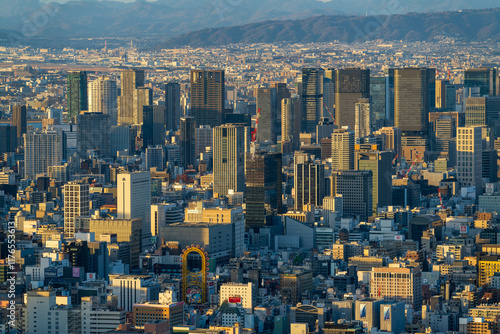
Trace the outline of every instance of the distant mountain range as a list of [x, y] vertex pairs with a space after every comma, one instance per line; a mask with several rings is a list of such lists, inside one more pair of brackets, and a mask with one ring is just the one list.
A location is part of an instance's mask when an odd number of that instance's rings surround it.
[[[319, 37], [313, 31], [319, 31], [323, 27], [337, 26], [334, 22], [341, 20], [340, 16], [349, 16], [342, 22], [355, 24], [366, 19], [349, 17], [353, 15], [387, 15], [414, 12], [432, 12], [449, 10], [486, 8], [498, 6], [498, 0], [421, 0], [417, 1], [403, 0], [231, 0], [158, 0], [153, 2], [138, 0], [133, 2], [85, 0], [49, 2], [51, 0], [0, 0], [0, 37], [12, 32], [20, 38], [29, 39], [33, 38], [54, 39], [103, 37], [121, 37], [160, 36], [163, 40], [201, 29], [243, 25], [272, 20], [285, 20], [281, 23], [258, 23], [257, 26], [271, 28], [270, 37], [260, 36], [264, 31], [251, 33], [254, 37], [245, 35], [244, 39], [260, 40], [264, 38], [275, 39], [314, 40]], [[218, 37], [214, 41], [221, 42], [229, 37], [233, 40], [240, 39], [233, 27], [224, 33], [220, 30], [214, 30]], [[335, 15], [331, 18], [327, 17], [308, 19], [320, 15]], [[244, 26], [238, 30], [254, 29], [255, 26]], [[302, 26], [308, 22], [321, 26]], [[415, 31], [422, 31], [425, 27], [416, 27]], [[345, 30], [338, 26], [333, 32]], [[290, 32], [284, 31], [287, 27], [293, 28]]]
[[215, 46], [233, 43], [272, 43], [287, 42], [291, 43], [330, 42], [337, 40], [344, 42], [351, 42], [371, 40], [380, 40], [392, 41], [396, 40], [421, 41], [431, 40], [438, 36], [451, 36], [468, 40], [484, 40], [489, 39], [500, 42], [500, 8], [490, 9], [435, 13], [411, 13], [400, 15], [382, 16], [320, 16], [296, 20], [271, 21], [228, 27], [204, 29], [173, 38], [160, 46], [162, 48], [182, 46]]

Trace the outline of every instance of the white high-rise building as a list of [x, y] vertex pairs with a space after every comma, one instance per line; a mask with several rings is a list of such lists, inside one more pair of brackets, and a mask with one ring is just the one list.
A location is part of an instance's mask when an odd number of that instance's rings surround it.
[[93, 81], [88, 83], [88, 98], [89, 112], [101, 112], [105, 114], [110, 114], [113, 124], [117, 123], [116, 122], [117, 112], [117, 86], [116, 81], [109, 78], [103, 76]]
[[371, 133], [371, 125], [372, 119], [371, 121], [370, 99], [358, 99], [358, 101], [355, 105], [355, 139], [363, 138], [369, 136]]
[[457, 128], [457, 145], [457, 177], [461, 187], [467, 187], [476, 186], [476, 193], [479, 193], [482, 186], [482, 127], [472, 127], [461, 127]]
[[355, 140], [353, 132], [349, 130], [349, 127], [344, 127], [341, 129], [334, 129], [332, 136], [332, 170], [354, 170], [354, 146]]
[[61, 164], [62, 156], [62, 136], [60, 133], [52, 132], [34, 132], [36, 133], [24, 134], [24, 144], [25, 150], [24, 154], [25, 164], [25, 178], [30, 179], [35, 179], [38, 174], [47, 174], [49, 166], [56, 166]]
[[143, 233], [142, 238], [142, 246], [143, 250], [148, 249], [151, 245], [151, 220], [150, 216], [151, 210], [151, 175], [149, 171], [144, 172], [122, 173], [117, 175], [117, 217], [121, 219], [133, 219], [138, 218], [142, 219], [142, 229]]
[[142, 275], [109, 275], [110, 283], [109, 287], [114, 295], [118, 297], [118, 308], [124, 309], [128, 312], [132, 312], [134, 304], [141, 303], [152, 300], [158, 300], [160, 287], [155, 281], [152, 276]]
[[89, 206], [90, 199], [89, 194], [89, 184], [79, 181], [75, 181], [64, 185], [64, 236], [67, 238], [73, 238], [75, 233], [75, 225], [74, 220], [78, 217], [90, 215]]
[[220, 291], [219, 306], [225, 302], [234, 303], [240, 303], [247, 313], [251, 314], [253, 309], [253, 284], [251, 283], [246, 284], [232, 283], [228, 283], [221, 285]]

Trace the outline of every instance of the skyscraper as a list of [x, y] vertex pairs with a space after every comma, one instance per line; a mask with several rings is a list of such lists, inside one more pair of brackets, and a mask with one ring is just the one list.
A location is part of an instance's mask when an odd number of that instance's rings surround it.
[[117, 218], [122, 219], [133, 219], [138, 218], [142, 219], [142, 246], [143, 250], [148, 249], [151, 244], [151, 222], [150, 218], [151, 208], [151, 175], [149, 171], [144, 172], [120, 173], [117, 177]]
[[151, 170], [151, 168], [156, 168], [157, 171], [162, 171], [164, 170], [165, 162], [164, 151], [162, 146], [148, 146], [145, 153], [146, 157], [146, 170]]
[[[428, 115], [430, 111], [430, 96], [431, 86], [435, 88], [435, 70], [424, 68], [405, 68], [394, 70], [394, 125], [402, 131], [402, 136], [417, 136], [424, 137], [428, 135]], [[436, 104], [434, 99], [433, 104]]]
[[372, 122], [371, 126], [377, 128], [383, 127], [385, 124], [386, 114], [388, 101], [387, 100], [388, 90], [387, 79], [384, 75], [380, 77], [370, 77], [370, 96], [371, 104]]
[[373, 214], [377, 215], [377, 208], [387, 206], [392, 204], [392, 192], [392, 156], [391, 152], [369, 151], [371, 152], [356, 152], [356, 170], [368, 170], [372, 171], [372, 194]]
[[354, 131], [356, 140], [369, 136], [371, 134], [372, 120], [371, 104], [369, 99], [359, 99], [357, 103], [355, 103], [355, 126]]
[[213, 172], [214, 192], [220, 196], [227, 196], [229, 190], [233, 190], [236, 192], [242, 192], [245, 188], [245, 155], [248, 151], [249, 141], [247, 127], [237, 124], [224, 124], [213, 129]]
[[16, 126], [7, 125], [5, 126], [0, 126], [0, 154], [2, 154], [6, 152], [14, 152], [16, 151], [17, 143], [17, 131]]
[[72, 120], [82, 111], [88, 111], [88, 92], [87, 73], [84, 71], [69, 71], [67, 77], [67, 97], [68, 113], [68, 117]]
[[452, 84], [447, 80], [436, 80], [436, 99], [435, 103], [436, 105], [436, 109], [442, 109], [448, 111], [455, 111], [456, 107], [456, 85]]
[[166, 107], [161, 105], [144, 105], [143, 108], [143, 125], [142, 129], [144, 144], [145, 147], [150, 146], [163, 145], [165, 140], [166, 132]]
[[488, 97], [469, 97], [465, 99], [465, 126], [483, 126], [487, 124], [487, 107]]
[[98, 151], [99, 155], [105, 157], [109, 157], [111, 153], [111, 140], [110, 136], [111, 120], [111, 115], [100, 112], [91, 113], [87, 112], [77, 115], [77, 153], [81, 158], [85, 158], [87, 155], [89, 150], [93, 150]]
[[282, 146], [284, 142], [291, 142], [293, 151], [299, 149], [299, 138], [301, 123], [301, 119], [300, 112], [301, 104], [300, 99], [296, 98], [284, 98], [281, 103], [282, 107], [281, 132], [281, 138]]
[[344, 126], [348, 126], [353, 130], [355, 127], [355, 105], [360, 98], [370, 98], [370, 70], [363, 70], [359, 68], [344, 68], [336, 71], [336, 80], [335, 87], [336, 91], [335, 100], [335, 117], [336, 123], [339, 127]]
[[117, 120], [117, 88], [116, 81], [110, 78], [102, 76], [95, 80], [90, 82], [88, 85], [89, 97], [88, 95], [89, 112], [100, 112], [110, 115], [112, 124], [115, 124]]
[[451, 116], [447, 115], [443, 115], [436, 119], [435, 124], [435, 142], [436, 140], [435, 149], [436, 151], [444, 153], [447, 156], [449, 153], [449, 143], [451, 139], [455, 137], [456, 132], [456, 128], [455, 119]]
[[225, 78], [223, 70], [191, 70], [191, 115], [195, 118], [195, 122], [198, 126], [203, 125], [209, 125], [212, 127], [218, 126], [222, 124], [224, 118], [225, 106]]
[[352, 171], [333, 171], [331, 178], [331, 190], [332, 196], [342, 195], [343, 211], [343, 215], [351, 215], [358, 218], [362, 221], [366, 221], [373, 214], [372, 194], [373, 188], [372, 184], [373, 180], [373, 174], [371, 170], [362, 170]]
[[179, 126], [181, 114], [180, 99], [180, 87], [179, 83], [175, 82], [172, 82], [165, 84], [165, 98], [166, 118], [166, 122], [165, 122], [167, 130], [178, 130]]
[[25, 151], [24, 155], [25, 163], [25, 178], [30, 179], [35, 179], [38, 174], [44, 174], [48, 172], [48, 167], [61, 165], [62, 155], [62, 134], [55, 132], [46, 132], [39, 132], [24, 134], [24, 143]]
[[316, 126], [320, 118], [323, 114], [323, 86], [324, 70], [319, 68], [302, 68], [302, 83], [301, 100], [302, 104], [301, 115], [302, 119], [301, 130], [303, 132], [311, 133], [315, 131]]
[[201, 153], [205, 153], [206, 151], [206, 147], [212, 147], [213, 137], [213, 130], [210, 126], [206, 125], [204, 126], [200, 126], [195, 129], [195, 146], [196, 144], [195, 156], [198, 157]]
[[279, 124], [275, 127], [276, 129], [276, 134], [281, 134], [281, 129], [279, 125], [281, 122], [282, 116], [282, 100], [286, 98], [290, 98], [291, 96], [290, 90], [287, 87], [287, 83], [283, 83], [279, 82], [281, 83], [273, 83], [271, 87], [275, 89], [276, 89], [276, 107], [277, 111], [276, 115], [275, 124]]
[[264, 152], [254, 153], [247, 153], [246, 174], [246, 209], [245, 214], [246, 222], [245, 224], [247, 229], [252, 228], [264, 227], [266, 224], [266, 218], [274, 214], [280, 214], [282, 210], [282, 155], [278, 153], [269, 154]]
[[493, 96], [497, 95], [497, 92], [499, 84], [499, 79], [498, 70], [494, 68], [489, 68], [484, 67], [480, 68], [470, 69], [465, 70], [464, 75], [464, 88], [472, 88], [477, 87], [481, 90], [479, 91], [480, 96], [487, 96], [485, 95]]
[[385, 147], [381, 148], [385, 151], [392, 151], [395, 158], [397, 155], [399, 160], [401, 157], [401, 130], [396, 127], [384, 127], [375, 132], [375, 135], [381, 135], [385, 136]]
[[86, 217], [90, 215], [90, 209], [89, 184], [85, 181], [81, 180], [68, 183], [64, 185], [64, 234], [65, 238], [73, 238], [75, 233], [75, 218], [80, 217]]
[[456, 149], [457, 153], [457, 178], [461, 186], [465, 187], [476, 186], [476, 192], [480, 193], [482, 186], [482, 170], [481, 166], [482, 162], [482, 127], [459, 127], [457, 130], [457, 145]]
[[355, 140], [354, 133], [347, 128], [340, 129], [335, 129], [332, 134], [332, 170], [354, 170], [354, 150]]
[[182, 167], [187, 168], [191, 165], [194, 166], [196, 163], [196, 139], [195, 132], [196, 126], [194, 117], [182, 117], [180, 120], [180, 137], [181, 163]]
[[276, 93], [277, 93], [275, 88], [257, 88], [257, 109], [260, 113], [256, 140], [260, 142], [269, 141], [276, 142], [276, 134], [275, 129], [277, 109], [277, 100]]
[[143, 105], [152, 105], [152, 93], [149, 88], [143, 87], [145, 77], [144, 70], [131, 69], [129, 70], [125, 70], [121, 72], [121, 94], [118, 98], [118, 125], [130, 125], [143, 123]]
[[295, 164], [294, 169], [294, 194], [295, 210], [299, 211], [303, 211], [305, 205], [310, 205], [321, 206], [326, 193], [325, 192], [325, 176], [324, 165], [319, 163], [314, 162], [307, 158], [305, 162]]
[[15, 106], [12, 106], [12, 120], [13, 126], [15, 126], [17, 130], [17, 144], [22, 146], [23, 142], [23, 136], [27, 131], [27, 115], [26, 106], [17, 105], [13, 105]]

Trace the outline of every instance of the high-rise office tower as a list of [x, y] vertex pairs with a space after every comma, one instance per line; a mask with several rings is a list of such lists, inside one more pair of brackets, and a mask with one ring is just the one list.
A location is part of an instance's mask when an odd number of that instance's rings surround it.
[[88, 111], [88, 92], [87, 73], [84, 71], [69, 71], [67, 77], [67, 95], [68, 117], [72, 120], [82, 111]]
[[121, 94], [118, 98], [118, 125], [126, 125], [141, 124], [143, 121], [143, 105], [152, 105], [152, 90], [144, 86], [144, 81], [145, 77], [144, 70], [131, 69], [129, 70], [125, 70], [121, 72]]
[[191, 116], [195, 117], [195, 122], [198, 126], [203, 125], [209, 125], [213, 127], [223, 124], [225, 109], [225, 72], [222, 70], [191, 70]]
[[16, 126], [6, 125], [8, 126], [0, 126], [0, 154], [2, 154], [6, 152], [14, 152], [16, 151], [17, 143], [17, 130]]
[[375, 128], [380, 128], [384, 126], [386, 118], [388, 118], [388, 114], [386, 116], [388, 100], [387, 102], [388, 88], [387, 79], [385, 75], [380, 77], [370, 77], [370, 85], [371, 115], [372, 113], [371, 122], [372, 120], [371, 126]]
[[82, 217], [86, 217], [90, 215], [90, 205], [89, 184], [84, 181], [73, 181], [75, 182], [70, 182], [64, 185], [63, 196], [64, 194], [64, 234], [65, 238], [73, 238], [75, 233], [75, 218]]
[[15, 106], [12, 106], [12, 125], [16, 127], [17, 131], [17, 139], [18, 145], [22, 145], [23, 143], [23, 136], [27, 131], [27, 113], [26, 106], [17, 105], [13, 105]]
[[343, 211], [343, 215], [351, 215], [357, 217], [362, 221], [366, 221], [373, 214], [372, 194], [373, 188], [372, 184], [373, 180], [373, 174], [371, 170], [359, 170], [357, 171], [351, 170], [349, 171], [333, 171], [331, 177], [331, 192], [332, 196], [342, 195]]
[[301, 113], [302, 120], [301, 125], [301, 131], [304, 132], [310, 133], [314, 132], [317, 124], [323, 114], [323, 86], [324, 70], [320, 68], [302, 68], [302, 81], [301, 100], [302, 104]]
[[175, 82], [172, 82], [165, 84], [165, 97], [166, 119], [166, 130], [177, 130], [179, 127], [181, 114], [180, 97], [180, 87], [179, 83]]
[[355, 161], [357, 170], [372, 170], [372, 194], [373, 214], [377, 215], [377, 208], [387, 206], [392, 204], [392, 152], [369, 151], [371, 152], [356, 152], [356, 157]]
[[117, 120], [117, 88], [116, 81], [110, 78], [102, 76], [88, 84], [88, 96], [89, 112], [100, 112], [110, 115], [112, 124], [115, 124]]
[[407, 308], [412, 308], [417, 315], [422, 310], [422, 275], [420, 267], [412, 267], [406, 268], [396, 265], [388, 267], [372, 268], [371, 275], [370, 297], [377, 299], [383, 298], [387, 301], [401, 301], [405, 302]]
[[115, 157], [118, 151], [122, 151], [127, 150], [131, 152], [135, 146], [134, 142], [135, 140], [133, 133], [133, 129], [128, 126], [112, 126], [109, 131], [110, 131], [110, 152], [113, 157]]
[[148, 146], [145, 153], [146, 157], [146, 170], [151, 170], [151, 168], [156, 168], [157, 171], [163, 171], [165, 167], [165, 159], [163, 147], [158, 145], [159, 146]]
[[325, 169], [323, 164], [311, 161], [309, 157], [306, 157], [306, 161], [294, 164], [294, 194], [295, 210], [303, 211], [305, 205], [310, 205], [321, 206], [324, 198], [326, 194], [325, 189]]
[[359, 99], [357, 103], [355, 103], [355, 126], [354, 131], [355, 135], [355, 139], [363, 138], [371, 135], [372, 119], [371, 105], [369, 99]]
[[296, 98], [286, 98], [281, 101], [282, 118], [281, 121], [281, 136], [282, 146], [284, 142], [291, 142], [293, 151], [299, 149], [299, 138], [301, 123], [300, 125], [301, 119], [300, 112], [301, 104], [300, 99]]
[[332, 170], [354, 170], [354, 154], [355, 138], [354, 133], [347, 128], [340, 129], [335, 129], [332, 134]]
[[467, 69], [464, 73], [464, 88], [479, 88], [479, 92], [480, 96], [494, 96], [498, 94], [499, 84], [499, 79], [498, 70], [495, 68], [490, 68], [482, 67], [484, 68]]
[[25, 163], [25, 178], [30, 179], [35, 179], [38, 174], [47, 174], [49, 166], [56, 166], [61, 165], [62, 155], [62, 134], [55, 132], [49, 132], [39, 132], [24, 134], [24, 145], [25, 151], [24, 155]]
[[287, 88], [287, 84], [285, 83], [273, 83], [271, 87], [275, 89], [276, 89], [276, 108], [277, 110], [275, 124], [279, 124], [275, 127], [276, 129], [276, 134], [281, 134], [281, 129], [279, 125], [281, 122], [282, 116], [282, 100], [286, 98], [290, 98], [291, 96], [290, 90]]
[[398, 156], [399, 160], [401, 156], [401, 130], [396, 127], [384, 127], [373, 133], [376, 135], [381, 135], [385, 136], [385, 145], [382, 149], [385, 151], [393, 151], [394, 157]]
[[436, 105], [436, 109], [442, 109], [448, 111], [455, 111], [456, 107], [456, 86], [447, 80], [436, 80], [436, 99], [435, 103]]
[[180, 120], [180, 134], [181, 166], [185, 168], [192, 165], [193, 167], [196, 163], [196, 139], [195, 132], [196, 126], [194, 117], [182, 117]]
[[482, 162], [482, 127], [459, 127], [457, 130], [456, 155], [457, 153], [457, 176], [460, 186], [467, 187], [476, 186], [476, 192], [479, 193], [482, 187], [482, 178], [481, 180], [482, 170], [481, 166]]
[[85, 158], [89, 151], [98, 151], [100, 156], [107, 157], [111, 155], [111, 140], [110, 136], [111, 120], [111, 115], [100, 112], [91, 113], [86, 112], [77, 115], [77, 152], [80, 157]]
[[198, 157], [201, 153], [205, 153], [207, 147], [212, 147], [213, 137], [213, 130], [210, 126], [206, 125], [204, 126], [200, 126], [195, 129], [195, 143], [196, 147], [195, 152], [195, 156]]
[[245, 155], [249, 150], [249, 144], [248, 131], [246, 127], [238, 124], [224, 124], [213, 129], [213, 172], [214, 192], [220, 196], [227, 196], [230, 189], [236, 192], [242, 192], [245, 188]]
[[276, 140], [276, 133], [275, 129], [277, 109], [277, 105], [276, 88], [258, 88], [256, 100], [257, 100], [257, 109], [260, 113], [257, 133], [256, 140], [260, 142], [270, 141], [274, 143]]
[[428, 129], [428, 115], [430, 111], [430, 94], [431, 86], [435, 86], [435, 70], [424, 68], [404, 68], [404, 69], [394, 69], [394, 108], [395, 126], [401, 130], [403, 136], [426, 136]]
[[435, 150], [443, 154], [448, 155], [449, 153], [449, 143], [451, 139], [455, 137], [456, 132], [456, 128], [455, 119], [451, 116], [447, 115], [443, 115], [436, 119], [435, 124]]
[[144, 143], [144, 147], [150, 146], [163, 145], [165, 140], [166, 132], [165, 119], [166, 121], [166, 111], [165, 106], [159, 105], [144, 105], [143, 108], [143, 121], [142, 132]]
[[270, 154], [263, 152], [259, 152], [254, 154], [250, 153], [247, 154], [246, 173], [246, 188], [245, 192], [246, 198], [245, 224], [247, 229], [263, 227], [266, 225], [266, 219], [272, 215], [278, 214], [282, 213], [282, 156], [279, 152]]
[[[331, 117], [330, 111], [335, 119], [335, 97], [336, 91], [335, 87], [336, 81], [336, 69], [332, 68], [326, 68], [325, 71], [325, 79], [327, 79], [327, 83], [325, 80], [323, 89], [324, 91], [324, 102], [326, 106], [327, 106], [330, 112], [327, 110], [324, 110], [324, 117]], [[327, 115], [325, 116], [325, 111]]]
[[487, 107], [488, 97], [469, 97], [465, 99], [465, 126], [483, 126], [487, 124]]
[[336, 71], [336, 80], [335, 87], [336, 91], [335, 100], [335, 119], [336, 123], [339, 127], [344, 126], [348, 126], [353, 130], [355, 127], [355, 105], [360, 98], [370, 98], [370, 70], [364, 70], [357, 68], [344, 68]]
[[151, 225], [150, 215], [151, 209], [151, 175], [149, 171], [144, 172], [120, 173], [117, 177], [117, 217], [120, 219], [133, 219], [138, 218], [142, 219], [142, 246], [143, 250], [148, 249], [151, 244]]

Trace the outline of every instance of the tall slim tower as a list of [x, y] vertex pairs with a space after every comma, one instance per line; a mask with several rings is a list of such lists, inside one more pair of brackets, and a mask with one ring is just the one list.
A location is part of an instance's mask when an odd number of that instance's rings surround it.
[[315, 132], [316, 126], [323, 114], [323, 86], [324, 70], [320, 68], [302, 68], [302, 89], [301, 93], [302, 105], [302, 127], [300, 131], [310, 133]]
[[195, 132], [196, 126], [194, 117], [182, 117], [180, 120], [180, 151], [181, 163], [182, 167], [186, 168], [191, 165], [195, 166], [196, 162], [196, 139]]
[[175, 82], [171, 82], [166, 84], [165, 85], [165, 97], [166, 119], [166, 129], [171, 130], [177, 130], [179, 127], [181, 114], [180, 99], [180, 87], [179, 83]]
[[109, 157], [111, 153], [111, 139], [110, 135], [111, 121], [111, 115], [100, 112], [92, 113], [88, 112], [77, 115], [77, 150], [78, 154], [82, 159], [86, 157], [89, 150], [94, 150], [99, 151], [99, 155], [103, 157]]
[[281, 123], [281, 136], [282, 146], [284, 142], [291, 142], [293, 151], [299, 149], [299, 137], [301, 125], [301, 118], [300, 113], [301, 107], [301, 103], [299, 98], [284, 98], [281, 103], [282, 116]]
[[260, 110], [260, 115], [259, 119], [257, 136], [256, 140], [260, 142], [269, 141], [276, 142], [276, 134], [275, 129], [277, 109], [277, 93], [275, 88], [257, 88], [257, 109]]
[[89, 112], [101, 112], [105, 114], [110, 114], [112, 123], [115, 124], [117, 120], [117, 88], [116, 81], [111, 79], [107, 77], [102, 76], [88, 84], [88, 94]]
[[68, 113], [68, 117], [72, 120], [82, 111], [88, 111], [88, 92], [87, 73], [84, 71], [69, 71], [67, 77], [67, 97]]
[[482, 186], [482, 127], [472, 127], [459, 127], [457, 130], [457, 145], [456, 149], [457, 153], [457, 167], [456, 165], [458, 180], [460, 185], [465, 187], [476, 186], [476, 192], [480, 193]]
[[17, 129], [17, 141], [18, 145], [21, 145], [23, 141], [23, 136], [27, 131], [27, 115], [26, 106], [16, 105], [15, 104], [12, 108], [12, 119], [13, 127], [14, 125]]
[[245, 156], [249, 146], [247, 129], [245, 126], [237, 124], [224, 124], [213, 129], [213, 168], [214, 192], [222, 196], [226, 196], [231, 189], [237, 192], [242, 192], [245, 188]]
[[75, 233], [75, 218], [83, 216], [90, 216], [90, 209], [89, 184], [83, 181], [74, 181], [64, 185], [64, 234], [65, 238], [73, 238]]
[[355, 127], [355, 105], [360, 98], [370, 98], [370, 70], [363, 70], [359, 68], [344, 68], [336, 71], [336, 82], [335, 87], [336, 91], [335, 100], [335, 117], [336, 123], [339, 127], [348, 126], [353, 130]]
[[[279, 82], [280, 83], [273, 83], [271, 87], [276, 89], [276, 103], [277, 109], [276, 120], [276, 124], [280, 124], [281, 123], [282, 115], [282, 100], [286, 98], [290, 98], [291, 96], [290, 90], [287, 88], [287, 84]], [[276, 128], [276, 132], [277, 134], [281, 134], [281, 129], [279, 125]]]
[[166, 133], [166, 107], [161, 105], [144, 105], [143, 108], [143, 141], [144, 147], [160, 145], [164, 144]]
[[117, 217], [121, 219], [133, 219], [138, 218], [142, 219], [142, 244], [143, 250], [148, 249], [151, 244], [151, 221], [150, 217], [151, 207], [151, 175], [149, 171], [144, 172], [120, 173], [117, 177]]
[[193, 116], [197, 125], [209, 125], [212, 127], [218, 126], [223, 123], [225, 108], [225, 78], [223, 70], [191, 70], [191, 116]]
[[343, 129], [334, 129], [332, 136], [332, 170], [354, 170], [354, 155], [355, 137], [353, 132], [348, 129], [349, 128], [344, 127]]
[[369, 136], [371, 133], [372, 117], [370, 99], [359, 99], [355, 106], [355, 136], [356, 140]]

